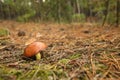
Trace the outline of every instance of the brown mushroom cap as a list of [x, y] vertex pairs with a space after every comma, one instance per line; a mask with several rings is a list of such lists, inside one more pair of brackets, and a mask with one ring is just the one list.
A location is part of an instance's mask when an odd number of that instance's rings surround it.
[[25, 48], [24, 52], [24, 56], [29, 57], [31, 57], [35, 55], [39, 52], [46, 49], [47, 46], [43, 43], [41, 42], [34, 42], [30, 44]]

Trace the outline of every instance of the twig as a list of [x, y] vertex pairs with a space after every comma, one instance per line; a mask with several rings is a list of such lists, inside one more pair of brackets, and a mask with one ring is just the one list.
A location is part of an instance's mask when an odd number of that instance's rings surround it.
[[111, 64], [108, 69], [99, 80], [105, 80], [103, 78], [109, 73], [111, 68], [112, 64]]
[[90, 62], [91, 60], [92, 70], [94, 76], [96, 73], [95, 63], [94, 65], [93, 61], [93, 57], [94, 51], [92, 54], [91, 52], [90, 58], [91, 56]]
[[[113, 72], [108, 72], [112, 75], [111, 76], [109, 75], [112, 79], [113, 77], [113, 76], [119, 80], [120, 80], [120, 79], [119, 75], [115, 75], [117, 74]], [[120, 72], [117, 73], [120, 74]], [[115, 80], [115, 79], [114, 78], [114, 80]]]
[[120, 71], [120, 66], [118, 62], [113, 56], [112, 54], [111, 57], [112, 57], [114, 61], [117, 65]]
[[119, 48], [120, 44], [120, 41], [116, 46], [115, 48]]
[[8, 46], [0, 46], [0, 50], [1, 50], [7, 47]]
[[0, 37], [0, 40], [10, 39], [10, 36], [6, 36], [8, 37]]
[[90, 80], [92, 80], [92, 76], [88, 70], [90, 70], [83, 67], [83, 69], [86, 73], [86, 74], [89, 79]]

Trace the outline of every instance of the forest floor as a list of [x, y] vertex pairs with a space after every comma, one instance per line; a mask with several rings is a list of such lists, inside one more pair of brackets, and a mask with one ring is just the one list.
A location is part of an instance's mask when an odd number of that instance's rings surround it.
[[[86, 23], [79, 24], [81, 23], [62, 24], [52, 23], [35, 23], [31, 22], [27, 23], [23, 23], [11, 21], [0, 21], [0, 28], [2, 28], [6, 29], [9, 33], [10, 34], [2, 35], [0, 37], [0, 80], [120, 80], [120, 27], [118, 28], [111, 26], [105, 25], [107, 26], [102, 27], [98, 24]], [[24, 58], [23, 53], [24, 53], [24, 49], [26, 46], [25, 44], [31, 40], [36, 38], [36, 41], [40, 41], [45, 43], [48, 47], [47, 48], [43, 53], [44, 54], [41, 60], [39, 61], [34, 60], [29, 58]]]

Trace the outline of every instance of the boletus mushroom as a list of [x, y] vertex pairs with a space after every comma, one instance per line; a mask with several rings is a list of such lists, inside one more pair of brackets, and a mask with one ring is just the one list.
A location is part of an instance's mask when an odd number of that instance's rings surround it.
[[46, 49], [47, 46], [43, 43], [41, 42], [34, 42], [28, 45], [27, 46], [24, 50], [24, 56], [27, 57], [31, 57], [35, 56], [36, 60], [40, 60], [41, 59], [41, 55], [40, 52]]

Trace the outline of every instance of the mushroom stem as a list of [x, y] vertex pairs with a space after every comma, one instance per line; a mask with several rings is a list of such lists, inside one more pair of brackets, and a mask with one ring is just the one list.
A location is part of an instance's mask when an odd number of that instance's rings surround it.
[[41, 55], [40, 52], [35, 55], [36, 59], [36, 60], [40, 60], [41, 59]]

